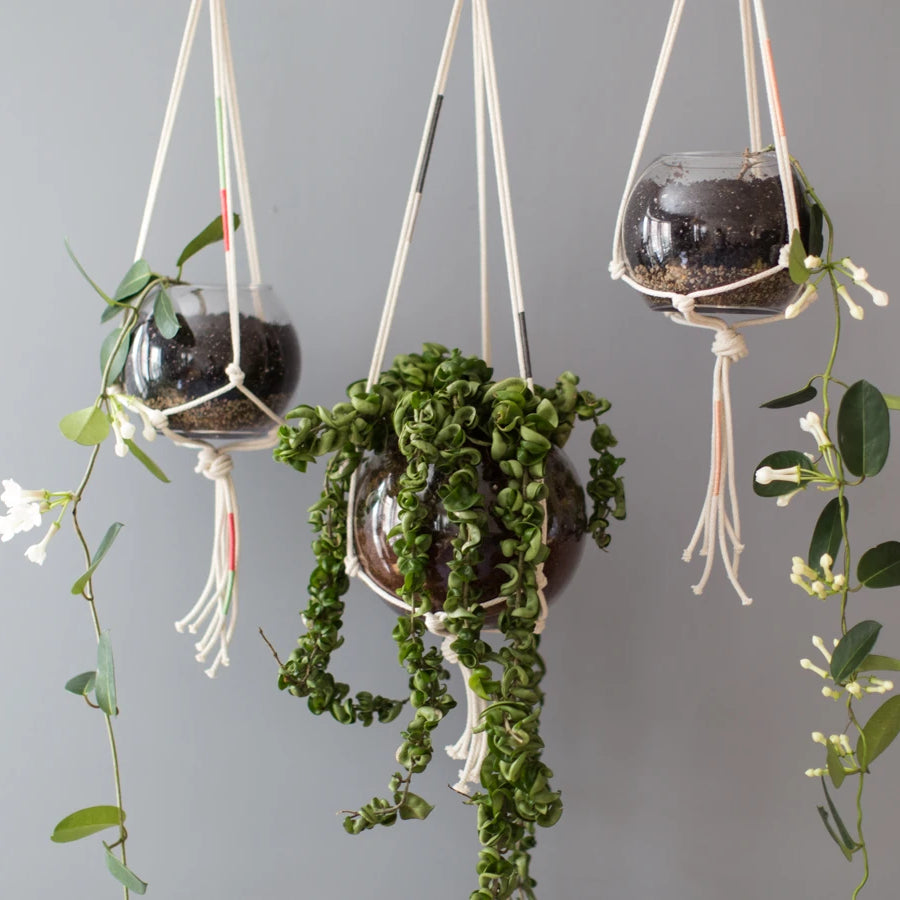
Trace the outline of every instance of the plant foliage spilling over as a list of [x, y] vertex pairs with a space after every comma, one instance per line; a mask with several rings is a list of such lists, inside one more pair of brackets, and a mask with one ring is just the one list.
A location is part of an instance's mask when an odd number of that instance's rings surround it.
[[[836, 597], [840, 611], [833, 638], [827, 642], [815, 635], [812, 642], [821, 655], [818, 660], [802, 659], [801, 666], [824, 679], [821, 695], [844, 706], [843, 720], [836, 734], [812, 733], [813, 740], [824, 748], [824, 760], [805, 774], [821, 779], [826, 803], [817, 809], [825, 828], [847, 860], [861, 854], [864, 872], [852, 895], [856, 899], [869, 877], [868, 849], [863, 833], [862, 795], [871, 764], [900, 734], [900, 697], [891, 697], [874, 710], [863, 724], [859, 707], [893, 689], [893, 683], [874, 674], [900, 670], [899, 659], [872, 654], [883, 625], [868, 619], [850, 624], [849, 600], [864, 588], [880, 589], [900, 586], [900, 542], [886, 541], [864, 552], [857, 561], [855, 581], [849, 531], [850, 507], [847, 495], [864, 481], [879, 474], [887, 459], [890, 446], [890, 408], [900, 408], [900, 398], [885, 395], [864, 379], [848, 385], [834, 376], [841, 335], [841, 306], [846, 305], [853, 319], [862, 320], [865, 311], [850, 297], [846, 281], [869, 293], [876, 306], [886, 306], [888, 295], [869, 284], [867, 272], [848, 258], [835, 258], [832, 220], [802, 170], [797, 166], [811, 204], [813, 227], [808, 250], [795, 232], [790, 249], [790, 273], [796, 283], [807, 285], [799, 300], [785, 312], [790, 319], [816, 298], [818, 285], [827, 281], [834, 296], [835, 328], [832, 349], [824, 372], [813, 376], [803, 388], [762, 405], [776, 409], [805, 405], [819, 394], [815, 382], [821, 382], [822, 415], [809, 410], [799, 424], [815, 443], [816, 454], [787, 449], [767, 456], [755, 469], [754, 490], [762, 497], [776, 497], [780, 506], [811, 486], [832, 495], [818, 515], [806, 557], [794, 556], [790, 581], [823, 602]], [[837, 791], [849, 778], [856, 781], [856, 826], [852, 830], [845, 823], [825, 781], [829, 780]], [[834, 396], [837, 389], [844, 390], [838, 403]]]
[[[332, 653], [342, 644], [343, 596], [350, 586], [346, 568], [349, 480], [367, 452], [379, 453], [394, 437], [406, 461], [399, 492], [400, 521], [390, 535], [404, 581], [398, 593], [411, 612], [399, 618], [393, 632], [401, 663], [409, 675], [409, 703], [412, 713], [396, 756], [403, 770], [390, 779], [390, 798], [377, 798], [346, 816], [345, 829], [354, 834], [401, 819], [426, 818], [432, 807], [409, 789], [414, 775], [425, 770], [433, 755], [432, 732], [456, 702], [447, 691], [448, 674], [440, 648], [425, 646], [426, 618], [432, 607], [425, 575], [432, 539], [420, 495], [432, 468], [447, 475], [440, 489], [440, 502], [456, 532], [443, 611], [453, 654], [471, 671], [470, 688], [489, 703], [480, 726], [487, 734], [489, 752], [481, 770], [482, 789], [467, 800], [476, 807], [481, 853], [472, 900], [535, 896], [530, 864], [536, 826], [553, 826], [563, 811], [559, 793], [551, 787], [539, 729], [544, 668], [535, 627], [540, 615], [539, 568], [549, 553], [543, 538], [546, 458], [553, 447], [563, 447], [578, 419], [594, 422], [588, 495], [593, 504], [587, 528], [600, 548], [608, 546], [610, 519], [625, 517], [624, 488], [617, 472], [623, 460], [610, 452], [617, 442], [601, 418], [611, 404], [578, 387], [578, 377], [566, 371], [551, 390], [536, 386], [532, 392], [520, 377], [492, 382], [492, 370], [482, 360], [427, 343], [421, 354], [400, 355], [368, 393], [363, 380], [350, 385], [347, 400], [330, 409], [301, 405], [288, 414], [291, 424], [282, 428], [274, 457], [303, 473], [309, 464], [330, 453], [321, 499], [310, 509], [316, 565], [309, 582], [309, 603], [303, 614], [307, 630], [279, 672], [279, 687], [306, 699], [313, 714], [329, 713], [342, 724], [388, 722], [398, 717], [407, 701], [352, 690], [329, 672]], [[498, 620], [503, 645], [497, 650], [483, 638], [485, 598], [476, 576], [490, 515], [502, 523], [506, 536], [502, 542], [505, 607]], [[479, 493], [479, 468], [486, 457], [498, 463], [504, 479], [494, 500]]]

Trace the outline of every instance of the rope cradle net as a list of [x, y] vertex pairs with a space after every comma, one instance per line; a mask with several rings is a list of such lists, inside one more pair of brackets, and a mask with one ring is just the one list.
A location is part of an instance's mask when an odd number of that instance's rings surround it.
[[[487, 266], [487, 237], [486, 162], [487, 124], [490, 128], [519, 373], [531, 391], [534, 387], [527, 334], [523, 293], [515, 232], [497, 78], [487, 0], [471, 0], [472, 8], [480, 274], [482, 357], [490, 365], [491, 355], [490, 315]], [[402, 281], [418, 215], [465, 0], [454, 0], [430, 102], [368, 375], [366, 390], [371, 391], [381, 372]], [[456, 743], [445, 748], [450, 757], [464, 762], [454, 789], [467, 794], [469, 784], [478, 784], [481, 767], [488, 753], [487, 734], [478, 727], [489, 702], [470, 689], [469, 680], [472, 674], [451, 649], [453, 637], [444, 626], [444, 612], [426, 613], [423, 620], [429, 632], [443, 639], [442, 652], [448, 663], [458, 665], [466, 687], [467, 717], [464, 733]], [[349, 576], [358, 578], [399, 613], [409, 614], [413, 609], [403, 600], [380, 586], [360, 565], [352, 527], [347, 529], [346, 571]], [[547, 621], [546, 579], [541, 562], [536, 578], [541, 610], [534, 631], [541, 634]], [[357, 471], [353, 471], [348, 494], [348, 515], [352, 518], [357, 499]], [[547, 499], [540, 501], [543, 511], [542, 542], [547, 543]], [[486, 612], [506, 602], [501, 596], [481, 604]]]
[[[780, 248], [777, 264], [731, 283], [685, 293], [657, 290], [632, 278], [627, 269], [623, 240], [627, 206], [638, 179], [638, 171], [687, 0], [674, 0], [617, 217], [610, 268], [611, 278], [621, 280], [649, 298], [656, 298], [672, 303], [665, 316], [677, 324], [715, 331], [712, 351], [716, 358], [713, 377], [710, 470], [706, 494], [696, 529], [683, 555], [683, 561], [690, 562], [696, 550], [707, 559], [699, 581], [693, 587], [694, 593], [701, 594], [709, 581], [718, 546], [729, 581], [745, 606], [753, 602], [739, 582], [738, 569], [743, 546], [735, 477], [735, 453], [730, 384], [731, 365], [749, 355], [742, 328], [794, 318], [815, 299], [815, 290], [809, 286], [782, 312], [731, 324], [718, 317], [698, 312], [697, 307], [716, 298], [728, 306], [728, 295], [781, 275], [789, 268], [789, 242]], [[800, 215], [763, 0], [739, 0], [750, 139], [749, 156], [763, 151], [756, 55], [754, 44], [754, 20], [763, 66], [764, 84], [782, 195], [788, 240], [800, 229]]]
[[[231, 452], [271, 448], [277, 443], [277, 430], [284, 420], [245, 384], [245, 374], [241, 367], [241, 331], [233, 221], [232, 166], [236, 170], [238, 195], [242, 211], [254, 317], [265, 321], [261, 272], [244, 147], [228, 23], [223, 0], [209, 0], [209, 15], [212, 56], [219, 183], [231, 356], [230, 360], [222, 360], [224, 383], [216, 389], [178, 405], [160, 409], [150, 407], [137, 398], [120, 392], [118, 400], [138, 413], [149, 426], [148, 437], [154, 429], [179, 446], [199, 451], [195, 471], [212, 481], [215, 487], [214, 530], [212, 557], [207, 581], [195, 605], [174, 625], [178, 631], [201, 635], [195, 644], [197, 661], [210, 663], [204, 672], [213, 678], [221, 666], [229, 666], [229, 646], [235, 631], [238, 612], [238, 573], [240, 554], [240, 525]], [[247, 399], [272, 424], [265, 433], [216, 446], [209, 441], [177, 432], [169, 423], [172, 417], [235, 393]], [[135, 252], [135, 260], [142, 259], [204, 0], [191, 0], [148, 191]]]

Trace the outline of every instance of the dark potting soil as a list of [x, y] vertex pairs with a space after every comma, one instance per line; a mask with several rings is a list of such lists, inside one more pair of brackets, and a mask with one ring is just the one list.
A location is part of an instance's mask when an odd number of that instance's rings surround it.
[[[627, 207], [623, 236], [625, 253], [636, 282], [651, 289], [682, 294], [725, 286], [777, 266], [780, 250], [789, 241], [780, 177], [761, 178], [735, 178], [688, 182], [672, 179], [661, 185], [649, 180], [639, 183]], [[797, 295], [799, 290], [785, 270], [751, 285], [698, 301], [698, 310], [733, 308], [737, 312], [777, 311], [785, 308]], [[795, 178], [799, 207], [801, 236], [806, 240], [809, 233], [809, 212], [803, 200], [804, 191]], [[652, 308], [672, 309], [669, 299], [646, 296]]]
[[[162, 338], [151, 316], [136, 328], [124, 375], [125, 390], [153, 408], [165, 409], [191, 401], [227, 384], [225, 369], [233, 358], [229, 314], [221, 313], [178, 317], [181, 327], [173, 339]], [[245, 376], [244, 385], [278, 415], [286, 410], [298, 382], [300, 371], [300, 348], [293, 326], [266, 322], [258, 318], [241, 314], [239, 321], [241, 346], [240, 364]], [[267, 431], [273, 424], [271, 419], [236, 388], [227, 393], [169, 418], [169, 425], [175, 432], [205, 438], [234, 438]]]

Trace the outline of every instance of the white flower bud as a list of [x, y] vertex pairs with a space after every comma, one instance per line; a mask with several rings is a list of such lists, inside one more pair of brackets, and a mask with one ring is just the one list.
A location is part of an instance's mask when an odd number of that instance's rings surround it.
[[864, 317], [864, 310], [851, 298], [845, 284], [838, 287], [837, 293], [847, 305], [851, 316], [857, 320], [862, 320]]
[[818, 268], [822, 265], [822, 261], [820, 257], [812, 254], [805, 258], [804, 263], [807, 269], [813, 270]]
[[847, 683], [846, 688], [847, 692], [857, 699], [861, 699], [863, 695], [863, 690], [859, 683], [854, 681]]
[[822, 654], [828, 662], [830, 664], [832, 660], [832, 655], [826, 648], [824, 642], [821, 637], [813, 635], [811, 642]]
[[828, 672], [812, 663], [808, 658], [800, 659], [800, 664], [803, 669], [814, 672], [823, 678], [828, 678]]
[[816, 731], [811, 733], [811, 737], [814, 742], [824, 745], [826, 745], [826, 740], [824, 734]]

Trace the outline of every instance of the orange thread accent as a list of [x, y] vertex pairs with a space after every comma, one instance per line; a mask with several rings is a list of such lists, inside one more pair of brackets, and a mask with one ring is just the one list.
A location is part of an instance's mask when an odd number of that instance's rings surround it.
[[235, 523], [234, 513], [228, 513], [229, 544], [229, 571], [233, 573], [236, 569], [236, 546]]
[[767, 69], [769, 73], [772, 87], [773, 103], [775, 112], [777, 133], [781, 137], [786, 137], [786, 132], [777, 80], [775, 71], [773, 54], [772, 50], [771, 39], [767, 38], [765, 42], [765, 60]]

